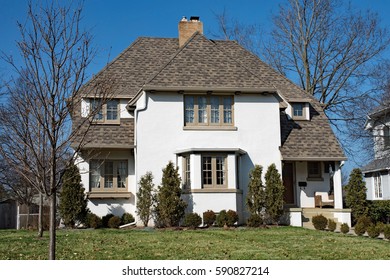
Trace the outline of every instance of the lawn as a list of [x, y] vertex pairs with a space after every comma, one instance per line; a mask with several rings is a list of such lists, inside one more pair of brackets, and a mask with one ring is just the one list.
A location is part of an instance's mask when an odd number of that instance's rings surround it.
[[[215, 229], [199, 230], [162, 230], [146, 229], [118, 230], [110, 229], [88, 230], [57, 230], [57, 259], [68, 260], [127, 260], [136, 259], [145, 260], [156, 259], [160, 260], [171, 259], [189, 259], [194, 260], [215, 259], [219, 260], [224, 259], [307, 260], [331, 260], [346, 259], [350, 260], [363, 259], [377, 259], [390, 260], [390, 242], [385, 240], [354, 236], [328, 232], [289, 227], [275, 227], [266, 229], [250, 229], [240, 228], [232, 230]], [[47, 259], [48, 243], [48, 235], [46, 231], [43, 238], [36, 238], [36, 231], [0, 230], [0, 260], [32, 260]]]

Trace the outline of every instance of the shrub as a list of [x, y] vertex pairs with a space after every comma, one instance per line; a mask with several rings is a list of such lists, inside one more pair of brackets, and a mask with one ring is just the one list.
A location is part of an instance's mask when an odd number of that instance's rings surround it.
[[222, 227], [226, 224], [227, 226], [227, 214], [226, 210], [221, 210], [217, 216], [216, 219], [216, 224], [218, 227]]
[[201, 225], [202, 221], [201, 217], [196, 213], [188, 213], [190, 214], [186, 214], [184, 220], [184, 226], [192, 228], [194, 228], [194, 229]]
[[284, 191], [285, 189], [281, 179], [281, 175], [277, 169], [275, 164], [271, 164], [268, 168], [265, 177], [265, 214], [270, 217], [271, 221], [277, 224], [279, 220], [283, 214], [284, 198]]
[[111, 214], [108, 214], [102, 217], [102, 227], [104, 228], [108, 228], [108, 222], [113, 216], [114, 218], [114, 215], [110, 213]]
[[368, 227], [372, 225], [371, 219], [369, 217], [365, 216], [361, 216], [358, 220], [355, 226], [354, 230], [356, 234], [360, 236], [364, 234], [367, 230]]
[[265, 189], [262, 180], [262, 166], [256, 164], [250, 172], [249, 177], [248, 189], [248, 193], [246, 197], [246, 204], [249, 212], [251, 216], [254, 215], [261, 215], [262, 211], [265, 206]]
[[210, 210], [209, 210], [203, 213], [203, 223], [208, 226], [212, 226], [216, 220], [216, 215], [214, 211]]
[[87, 226], [91, 228], [98, 228], [102, 227], [102, 219], [100, 217], [93, 213], [88, 213], [86, 219]]
[[228, 210], [226, 214], [227, 216], [227, 226], [232, 227], [230, 226], [234, 226], [234, 224], [238, 222], [239, 217], [236, 211], [232, 210]]
[[377, 223], [376, 224], [376, 225], [378, 228], [381, 234], [382, 233], [383, 233], [385, 229], [386, 225], [384, 223], [380, 222], [379, 222]]
[[344, 234], [347, 234], [348, 233], [350, 229], [347, 223], [343, 223], [340, 227], [340, 231]]
[[378, 200], [380, 201], [370, 201], [369, 205], [368, 206], [368, 214], [372, 221], [376, 223], [380, 222], [385, 223], [390, 223], [390, 200], [382, 200], [384, 201]]
[[148, 172], [140, 178], [138, 191], [136, 195], [137, 197], [137, 203], [136, 207], [137, 209], [137, 213], [139, 216], [145, 227], [147, 227], [151, 216], [152, 215], [153, 201], [154, 184], [153, 183], [153, 176], [151, 172]]
[[181, 180], [178, 172], [178, 168], [170, 161], [167, 165], [163, 170], [162, 183], [158, 188], [157, 193], [155, 197], [155, 204], [154, 211], [155, 224], [159, 227], [166, 227], [179, 226], [180, 220], [184, 217], [187, 204], [181, 197], [182, 190], [181, 189]]
[[352, 171], [349, 177], [349, 181], [345, 188], [346, 194], [345, 198], [346, 206], [351, 209], [352, 219], [354, 225], [358, 219], [367, 213], [366, 191], [367, 191], [364, 180], [363, 179], [363, 175], [361, 170], [355, 167]]
[[383, 232], [384, 233], [384, 237], [389, 240], [390, 240], [390, 225], [386, 225]]
[[257, 214], [254, 214], [250, 215], [250, 216], [247, 221], [247, 226], [250, 227], [258, 227], [262, 225], [263, 224], [263, 220], [261, 216]]
[[121, 224], [127, 224], [132, 223], [136, 220], [135, 219], [131, 213], [124, 213], [121, 218]]
[[373, 224], [372, 224], [367, 228], [367, 232], [369, 236], [369, 237], [373, 238], [377, 238], [379, 236], [380, 232], [380, 228], [377, 226]]
[[119, 227], [121, 223], [121, 218], [117, 216], [115, 216], [111, 217], [108, 221], [108, 226], [111, 228], [119, 228]]
[[328, 230], [334, 232], [336, 230], [337, 224], [333, 219], [328, 219]]
[[315, 229], [320, 230], [325, 230], [326, 226], [327, 226], [328, 220], [321, 214], [312, 217], [312, 222]]
[[77, 222], [85, 222], [88, 211], [87, 204], [87, 199], [85, 194], [85, 190], [81, 182], [81, 178], [79, 170], [77, 166], [73, 162], [65, 171], [61, 181], [62, 185], [60, 193], [59, 205], [58, 210], [60, 215], [64, 222], [67, 227], [74, 227]]

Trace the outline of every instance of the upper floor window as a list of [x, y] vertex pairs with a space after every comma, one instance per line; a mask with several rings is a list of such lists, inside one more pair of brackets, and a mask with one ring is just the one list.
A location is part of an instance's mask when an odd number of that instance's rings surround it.
[[390, 127], [388, 126], [384, 126], [383, 130], [384, 138], [384, 145], [385, 149], [389, 149], [390, 147]]
[[104, 104], [103, 105], [100, 99], [91, 99], [90, 105], [91, 111], [92, 114], [93, 112], [93, 120], [97, 122], [106, 123], [119, 123], [119, 100], [117, 99], [113, 99], [108, 101]]
[[292, 115], [293, 119], [302, 120], [306, 120], [307, 118], [308, 120], [306, 111], [307, 109], [306, 104], [301, 102], [297, 102], [299, 103], [292, 103]]
[[90, 170], [89, 174], [90, 184], [90, 191], [117, 191], [126, 190], [127, 186], [128, 169], [128, 165], [127, 160], [117, 160], [113, 161], [109, 160], [104, 161], [100, 160], [90, 160]]
[[373, 174], [374, 190], [374, 194], [375, 198], [382, 198], [382, 187], [381, 174], [378, 172]]
[[222, 126], [224, 125], [229, 126], [233, 126], [233, 111], [234, 101], [233, 96], [198, 96], [186, 95], [184, 99], [184, 117], [186, 126]]

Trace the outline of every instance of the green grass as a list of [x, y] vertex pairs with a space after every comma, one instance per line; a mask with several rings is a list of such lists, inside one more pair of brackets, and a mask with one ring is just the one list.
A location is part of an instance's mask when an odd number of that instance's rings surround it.
[[[97, 230], [57, 230], [57, 259], [76, 260], [122, 260], [139, 259], [144, 260], [155, 259], [159, 260], [172, 259], [188, 259], [192, 260], [213, 259], [235, 259], [300, 260], [331, 260], [346, 259], [350, 260], [363, 259], [390, 259], [390, 242], [385, 240], [367, 238], [328, 232], [289, 227], [275, 227], [267, 229], [242, 229], [228, 230], [218, 229], [178, 231], [174, 230], [144, 230], [140, 229], [122, 230], [101, 229]], [[47, 259], [48, 253], [48, 235], [46, 231], [43, 238], [36, 238], [36, 231], [0, 230], [0, 259], [7, 260], [32, 260]]]

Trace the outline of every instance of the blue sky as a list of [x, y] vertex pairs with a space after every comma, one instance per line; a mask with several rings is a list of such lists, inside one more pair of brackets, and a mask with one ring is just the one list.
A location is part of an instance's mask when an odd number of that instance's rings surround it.
[[[260, 25], [263, 29], [267, 29], [273, 14], [277, 13], [279, 4], [288, 0], [195, 0], [191, 1], [167, 0], [147, 0], [143, 1], [123, 0], [85, 0], [84, 9], [84, 18], [83, 23], [86, 27], [91, 28], [94, 35], [94, 42], [100, 51], [89, 70], [90, 75], [100, 70], [108, 61], [113, 59], [139, 36], [164, 37], [177, 37], [177, 24], [183, 16], [199, 16], [204, 25], [204, 32], [207, 37], [212, 38], [212, 33], [218, 29], [214, 13], [220, 13], [225, 9], [228, 15], [239, 20], [244, 23]], [[20, 38], [16, 22], [19, 21], [23, 22], [26, 14], [27, 0], [0, 0], [0, 50], [8, 54], [16, 54], [15, 42]], [[390, 29], [390, 0], [351, 0], [352, 5], [363, 10], [369, 8], [378, 13], [382, 20], [382, 24]], [[10, 70], [8, 66], [0, 61], [0, 75], [8, 75]], [[353, 162], [348, 162], [349, 168], [353, 167]]]

